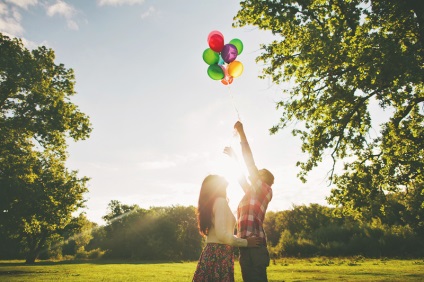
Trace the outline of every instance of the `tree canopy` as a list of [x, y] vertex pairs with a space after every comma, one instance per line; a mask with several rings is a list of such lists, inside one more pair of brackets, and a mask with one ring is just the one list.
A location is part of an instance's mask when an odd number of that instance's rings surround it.
[[[277, 109], [283, 113], [279, 122], [270, 129], [272, 134], [295, 124], [291, 132], [302, 140], [302, 151], [308, 154], [308, 159], [297, 163], [301, 170], [298, 176], [305, 182], [308, 172], [318, 165], [327, 154], [334, 162], [328, 178], [335, 187], [329, 198], [330, 203], [343, 205], [347, 211], [372, 212], [372, 207], [379, 214], [387, 201], [385, 196], [388, 192], [409, 191], [414, 195], [420, 195], [421, 204], [414, 214], [420, 214], [423, 222], [424, 166], [424, 59], [424, 5], [422, 1], [312, 0], [274, 0], [268, 1], [249, 0], [241, 2], [241, 8], [235, 17], [234, 27], [250, 25], [272, 32], [276, 39], [272, 42], [261, 46], [261, 53], [257, 60], [266, 63], [261, 78], [270, 77], [275, 84], [292, 83], [293, 87], [284, 89], [283, 98], [277, 104]], [[376, 107], [387, 118], [380, 124], [374, 123]], [[344, 164], [340, 174], [335, 168], [338, 162]]]
[[91, 131], [89, 119], [69, 98], [75, 94], [74, 87], [75, 82], [73, 70], [65, 68], [63, 64], [55, 64], [54, 51], [43, 46], [31, 51], [24, 47], [21, 40], [0, 34], [0, 200], [0, 227], [8, 231], [11, 236], [18, 237], [23, 240], [28, 251], [27, 262], [34, 262], [49, 236], [61, 229], [70, 221], [72, 212], [84, 204], [83, 194], [87, 191], [86, 184], [88, 177], [78, 177], [77, 171], [68, 171], [65, 165], [67, 157], [67, 137], [76, 141], [88, 138]]

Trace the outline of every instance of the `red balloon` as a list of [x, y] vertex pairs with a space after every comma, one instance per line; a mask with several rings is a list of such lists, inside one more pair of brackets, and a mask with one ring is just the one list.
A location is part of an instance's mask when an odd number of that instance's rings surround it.
[[207, 39], [208, 44], [212, 35], [218, 35], [222, 37], [223, 38], [224, 38], [223, 34], [220, 32], [216, 30], [215, 30], [211, 32], [210, 32]]
[[224, 46], [224, 39], [222, 35], [218, 34], [212, 34], [208, 39], [208, 43], [210, 48], [214, 51], [220, 53]]

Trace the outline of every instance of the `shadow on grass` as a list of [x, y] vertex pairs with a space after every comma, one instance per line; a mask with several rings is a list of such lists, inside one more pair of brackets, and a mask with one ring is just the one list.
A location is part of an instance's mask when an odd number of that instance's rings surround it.
[[13, 271], [1, 271], [0, 269], [0, 277], [3, 276], [12, 276], [26, 274], [31, 273], [31, 271], [19, 271], [21, 270]]
[[160, 261], [154, 260], [156, 261], [134, 260], [126, 260], [120, 259], [122, 260], [97, 259], [99, 260], [74, 260], [52, 261], [37, 261], [32, 264], [26, 264], [25, 262], [11, 261], [0, 261], [0, 267], [21, 266], [29, 266], [27, 267], [36, 266], [62, 265], [81, 264], [97, 264], [101, 265], [114, 264], [160, 264], [179, 263], [183, 263], [186, 261]]

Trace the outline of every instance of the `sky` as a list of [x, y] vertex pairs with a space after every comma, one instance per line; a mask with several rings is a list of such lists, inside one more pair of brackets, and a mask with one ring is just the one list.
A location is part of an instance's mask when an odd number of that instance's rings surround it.
[[[304, 160], [308, 157], [301, 150], [301, 141], [291, 135], [291, 127], [270, 136], [269, 129], [278, 123], [281, 113], [276, 107], [276, 102], [286, 98], [281, 90], [292, 85], [273, 85], [269, 79], [258, 79], [264, 64], [254, 61], [260, 54], [260, 45], [275, 39], [270, 33], [253, 27], [232, 28], [233, 19], [240, 7], [238, 1], [219, 0], [213, 1], [185, 0], [0, 0], [0, 32], [8, 36], [21, 38], [28, 50], [43, 45], [54, 50], [57, 63], [74, 70], [76, 79], [75, 89], [77, 93], [72, 99], [82, 112], [89, 116], [93, 129], [89, 139], [76, 142], [69, 140], [67, 167], [71, 170], [77, 170], [79, 176], [89, 177], [86, 207], [84, 211], [90, 220], [102, 224], [109, 202], [115, 199], [126, 205], [136, 204], [143, 208], [163, 206], [196, 206], [202, 181], [209, 174], [222, 174], [231, 182], [227, 190], [230, 206], [234, 211], [243, 194], [235, 179], [236, 165], [222, 150], [229, 145], [239, 152], [239, 141], [232, 127], [238, 119], [242, 121], [258, 168], [267, 168], [274, 174], [273, 197], [267, 211], [290, 210], [294, 205], [325, 204], [330, 191], [326, 177], [331, 165], [330, 158], [325, 156], [322, 164], [307, 175], [307, 183], [303, 183], [295, 176], [300, 172], [295, 162]], [[206, 75], [208, 65], [202, 59], [202, 52], [208, 48], [207, 36], [213, 31], [221, 31], [225, 43], [236, 37], [243, 42], [244, 50], [237, 58], [244, 66], [244, 72], [228, 87]]]

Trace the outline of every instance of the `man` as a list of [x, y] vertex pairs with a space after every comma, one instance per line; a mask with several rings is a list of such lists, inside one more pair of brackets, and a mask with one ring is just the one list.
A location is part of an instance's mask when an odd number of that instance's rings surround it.
[[[272, 186], [274, 182], [274, 176], [266, 169], [258, 170], [255, 163], [242, 123], [238, 120], [234, 126], [237, 131], [240, 138], [240, 142], [244, 161], [248, 170], [250, 183], [245, 177], [240, 177], [239, 182], [245, 193], [239, 204], [237, 212], [237, 236], [241, 238], [258, 237], [262, 238], [262, 245], [258, 248], [239, 248], [240, 252], [239, 260], [244, 281], [267, 281], [267, 274], [266, 270], [269, 265], [270, 259], [266, 243], [266, 235], [263, 226], [266, 212], [268, 205], [272, 198]], [[232, 148], [228, 147], [223, 151], [227, 154], [235, 158], [236, 156]]]

